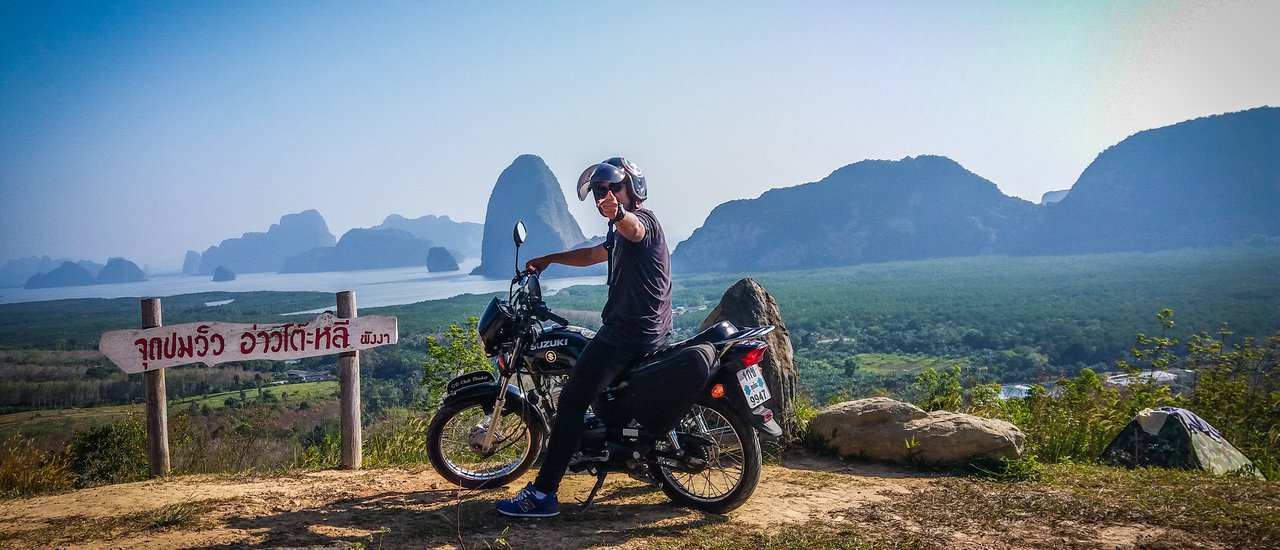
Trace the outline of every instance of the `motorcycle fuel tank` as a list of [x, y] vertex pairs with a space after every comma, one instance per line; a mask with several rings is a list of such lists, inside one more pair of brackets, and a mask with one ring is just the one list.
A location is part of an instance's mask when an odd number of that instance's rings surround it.
[[538, 339], [529, 345], [523, 358], [533, 371], [540, 374], [566, 373], [571, 370], [583, 349], [594, 335], [592, 331], [579, 327], [558, 327], [544, 331]]

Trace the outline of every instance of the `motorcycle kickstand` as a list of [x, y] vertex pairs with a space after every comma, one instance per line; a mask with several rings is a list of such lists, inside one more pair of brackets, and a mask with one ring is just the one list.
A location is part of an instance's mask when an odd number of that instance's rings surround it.
[[585, 511], [592, 505], [597, 494], [603, 485], [603, 484], [607, 475], [607, 470], [599, 470], [597, 474], [597, 479], [585, 502], [581, 504], [580, 510]]

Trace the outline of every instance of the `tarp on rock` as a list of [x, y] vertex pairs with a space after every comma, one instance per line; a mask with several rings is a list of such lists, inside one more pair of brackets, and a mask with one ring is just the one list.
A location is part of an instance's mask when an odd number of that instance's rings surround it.
[[1264, 477], [1246, 456], [1223, 438], [1221, 434], [1204, 420], [1190, 411], [1172, 407], [1142, 410], [1116, 437], [1107, 447], [1100, 458], [1103, 463], [1129, 468], [1142, 467], [1155, 467], [1209, 470], [1217, 475], [1235, 472], [1260, 478]]

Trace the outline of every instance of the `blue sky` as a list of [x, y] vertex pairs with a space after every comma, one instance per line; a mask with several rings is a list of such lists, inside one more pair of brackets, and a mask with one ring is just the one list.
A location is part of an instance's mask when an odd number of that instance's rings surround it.
[[1036, 201], [1045, 191], [1068, 188], [1099, 152], [1135, 132], [1201, 116], [1280, 103], [1280, 71], [1275, 70], [1280, 2], [808, 2], [483, 3], [389, 2], [13, 2], [0, 3], [0, 260], [42, 254], [97, 260], [120, 255], [157, 268], [177, 268], [186, 249], [200, 250], [246, 231], [261, 231], [287, 213], [318, 208], [335, 234], [380, 223], [388, 213], [482, 222], [489, 192], [502, 169], [523, 152], [541, 155], [558, 177], [586, 234], [602, 233], [604, 222], [568, 188], [585, 165], [624, 154], [647, 170], [657, 211], [673, 242], [688, 236], [716, 204], [818, 179], [857, 160], [933, 154], [949, 156], [1010, 194]]

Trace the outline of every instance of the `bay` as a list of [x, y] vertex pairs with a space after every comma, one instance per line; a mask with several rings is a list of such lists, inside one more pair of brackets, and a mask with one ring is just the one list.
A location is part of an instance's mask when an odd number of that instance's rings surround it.
[[[456, 272], [430, 273], [425, 266], [338, 272], [284, 274], [276, 273], [251, 273], [238, 275], [235, 281], [212, 282], [210, 276], [161, 275], [144, 282], [40, 289], [0, 288], [0, 304], [83, 298], [163, 297], [206, 292], [298, 291], [336, 292], [350, 290], [356, 292], [358, 307], [364, 308], [406, 304], [467, 294], [485, 294], [508, 291], [509, 279], [489, 278], [467, 274], [480, 262], [472, 260], [463, 263]], [[600, 276], [548, 277], [541, 281], [545, 294], [576, 285], [603, 285], [606, 277]]]

